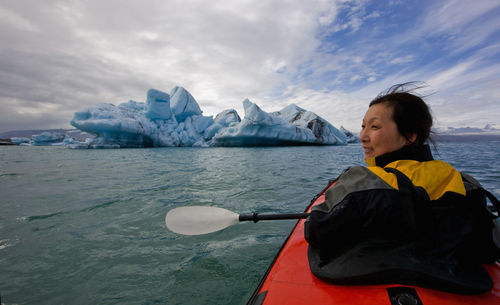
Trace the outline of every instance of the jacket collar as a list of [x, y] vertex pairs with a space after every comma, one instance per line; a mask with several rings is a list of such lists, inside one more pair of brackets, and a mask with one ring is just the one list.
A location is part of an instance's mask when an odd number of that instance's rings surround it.
[[388, 164], [395, 161], [400, 160], [413, 160], [421, 162], [434, 160], [429, 146], [430, 145], [409, 145], [405, 146], [399, 150], [387, 153], [383, 155], [373, 158], [365, 159], [366, 163], [370, 166], [377, 166], [384, 167]]

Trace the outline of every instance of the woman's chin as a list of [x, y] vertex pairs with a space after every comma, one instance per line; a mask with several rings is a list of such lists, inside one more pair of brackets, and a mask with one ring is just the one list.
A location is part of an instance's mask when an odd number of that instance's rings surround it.
[[374, 153], [371, 151], [365, 151], [364, 154], [364, 159], [370, 159], [375, 157]]

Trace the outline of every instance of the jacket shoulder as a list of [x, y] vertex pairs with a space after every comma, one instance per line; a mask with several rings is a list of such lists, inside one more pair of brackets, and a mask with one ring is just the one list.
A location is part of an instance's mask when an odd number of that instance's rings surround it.
[[353, 193], [378, 189], [394, 190], [396, 188], [385, 181], [372, 171], [364, 166], [354, 166], [345, 171], [338, 179], [335, 185], [334, 185], [325, 193], [325, 202], [312, 209], [327, 212], [331, 210], [335, 206], [344, 200], [344, 198]]
[[431, 200], [436, 200], [442, 197], [445, 193], [450, 192], [465, 195], [466, 192], [461, 173], [458, 171], [451, 165], [443, 161], [436, 160], [420, 162], [411, 160], [400, 160], [388, 164], [387, 167], [391, 167], [400, 171], [408, 177], [415, 186], [424, 188]]

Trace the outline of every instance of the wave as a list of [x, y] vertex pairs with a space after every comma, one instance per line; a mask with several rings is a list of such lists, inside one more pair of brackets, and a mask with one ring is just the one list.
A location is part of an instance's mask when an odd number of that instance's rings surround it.
[[104, 203], [95, 205], [81, 210], [81, 212], [88, 212], [93, 211], [97, 209], [104, 208], [112, 205], [116, 203], [122, 201], [118, 199], [114, 200], [113, 200], [105, 202]]
[[18, 218], [21, 222], [30, 222], [40, 220], [42, 220], [58, 216], [68, 213], [69, 212], [57, 212], [55, 213], [47, 214], [43, 215], [27, 216], [22, 217]]
[[0, 173], [0, 177], [8, 177], [23, 176], [23, 174], [21, 173]]

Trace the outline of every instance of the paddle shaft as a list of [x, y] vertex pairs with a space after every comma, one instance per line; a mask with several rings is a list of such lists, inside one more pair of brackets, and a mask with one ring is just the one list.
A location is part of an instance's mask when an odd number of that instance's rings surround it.
[[254, 213], [250, 215], [239, 215], [239, 221], [250, 221], [257, 222], [260, 220], [277, 220], [296, 219], [302, 219], [306, 218], [311, 214], [309, 213], [301, 213], [279, 214], [262, 214]]

